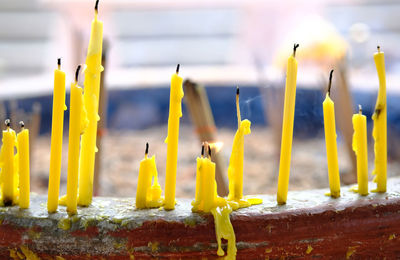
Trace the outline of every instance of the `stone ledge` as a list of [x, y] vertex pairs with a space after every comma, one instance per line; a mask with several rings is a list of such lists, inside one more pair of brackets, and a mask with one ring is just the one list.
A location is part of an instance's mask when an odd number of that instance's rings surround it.
[[[165, 211], [161, 209], [135, 210], [133, 198], [110, 198], [96, 197], [91, 207], [78, 209], [78, 215], [69, 218], [65, 211], [65, 207], [60, 207], [58, 213], [48, 215], [46, 207], [46, 196], [31, 195], [31, 209], [21, 210], [17, 206], [0, 208], [0, 259], [10, 257], [10, 252], [15, 253], [31, 252], [42, 258], [60, 256], [66, 259], [77, 259], [81, 256], [91, 256], [98, 259], [129, 259], [132, 255], [136, 259], [157, 257], [176, 258], [217, 258], [217, 246], [212, 215], [192, 213], [189, 199], [179, 199], [175, 211]], [[400, 255], [400, 177], [388, 180], [388, 192], [381, 194], [372, 193], [364, 197], [348, 191], [349, 187], [342, 187], [342, 198], [333, 199], [324, 195], [327, 190], [316, 190], [289, 192], [287, 205], [276, 206], [275, 196], [262, 194], [263, 204], [237, 210], [230, 215], [236, 236], [238, 253], [236, 259], [258, 259], [288, 257], [320, 257], [329, 255], [336, 259], [355, 258], [390, 258]]]

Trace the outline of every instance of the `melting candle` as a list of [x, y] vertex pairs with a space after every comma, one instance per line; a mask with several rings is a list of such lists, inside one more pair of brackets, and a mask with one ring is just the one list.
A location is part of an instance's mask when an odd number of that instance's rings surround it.
[[84, 95], [85, 107], [87, 111], [88, 125], [86, 130], [82, 137], [82, 146], [80, 154], [79, 171], [79, 205], [83, 206], [87, 206], [91, 204], [93, 193], [93, 184], [95, 160], [95, 154], [97, 151], [96, 143], [97, 133], [97, 124], [100, 119], [98, 112], [100, 89], [101, 72], [104, 70], [101, 64], [102, 56], [103, 30], [103, 22], [98, 19], [98, 6], [99, 0], [97, 0], [95, 6], [95, 16], [91, 25], [91, 31], [88, 49], [87, 53], [84, 84]]
[[178, 145], [179, 133], [180, 117], [182, 117], [182, 109], [181, 105], [184, 94], [182, 86], [182, 78], [178, 76], [180, 64], [177, 65], [176, 73], [173, 74], [171, 78], [170, 97], [169, 111], [168, 126], [168, 134], [165, 143], [167, 143], [166, 175], [165, 184], [165, 194], [164, 209], [171, 210], [175, 208], [176, 177], [177, 171], [177, 163]]
[[374, 146], [375, 158], [375, 168], [372, 174], [375, 175], [374, 182], [377, 182], [377, 187], [372, 192], [386, 192], [387, 174], [387, 114], [386, 91], [386, 83], [385, 68], [384, 53], [381, 51], [379, 46], [377, 46], [378, 52], [374, 54], [374, 59], [379, 80], [379, 90], [374, 113], [372, 117], [374, 123], [373, 130], [373, 137], [375, 142]]
[[[192, 203], [192, 212], [202, 212], [209, 213], [211, 212], [214, 218], [216, 238], [217, 240], [218, 248], [217, 252], [218, 256], [224, 256], [225, 254], [221, 246], [221, 240], [224, 239], [228, 240], [228, 247], [226, 259], [235, 259], [237, 249], [236, 248], [236, 242], [234, 230], [230, 220], [230, 213], [232, 212], [232, 208], [226, 199], [218, 196], [217, 191], [217, 185], [215, 179], [215, 164], [211, 160], [211, 149], [207, 142], [203, 142], [201, 156], [197, 158], [196, 185], [196, 190], [195, 199]], [[208, 155], [205, 158], [205, 149]]]
[[237, 87], [236, 92], [236, 106], [238, 125], [238, 129], [234, 137], [231, 156], [230, 158], [228, 170], [229, 184], [229, 189], [228, 200], [233, 209], [247, 207], [253, 204], [258, 204], [263, 201], [260, 199], [253, 199], [249, 200], [243, 197], [243, 172], [244, 150], [244, 135], [247, 135], [251, 133], [251, 128], [250, 130], [251, 123], [248, 119], [241, 120], [240, 108], [239, 103], [239, 93], [240, 95], [239, 87]]
[[[138, 182], [137, 188], [136, 199], [136, 208], [140, 209], [158, 207], [162, 205], [162, 201], [161, 196], [162, 191], [160, 186], [158, 182], [158, 175], [155, 160], [155, 155], [148, 159], [148, 152], [149, 146], [147, 142], [146, 144], [145, 157], [140, 163]], [[153, 185], [151, 185], [152, 181], [153, 177]]]

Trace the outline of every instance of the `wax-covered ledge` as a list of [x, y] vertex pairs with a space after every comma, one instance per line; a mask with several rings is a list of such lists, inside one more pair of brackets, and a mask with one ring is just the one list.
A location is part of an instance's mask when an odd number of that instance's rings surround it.
[[[41, 258], [60, 256], [66, 259], [76, 259], [80, 256], [94, 256], [109, 259], [128, 259], [132, 256], [136, 259], [156, 257], [183, 258], [217, 258], [217, 244], [215, 236], [214, 221], [211, 214], [191, 213], [191, 199], [179, 199], [175, 210], [152, 209], [138, 210], [134, 208], [134, 198], [94, 198], [92, 205], [86, 208], [78, 208], [78, 214], [72, 217], [68, 216], [64, 207], [60, 207], [58, 213], [47, 214], [46, 196], [33, 195], [30, 209], [22, 210], [17, 206], [0, 208], [0, 257], [36, 255]], [[335, 199], [325, 196], [326, 189], [294, 192], [289, 192], [287, 204], [282, 206], [277, 205], [275, 196], [261, 195], [264, 203], [232, 212], [231, 219], [236, 235], [237, 259], [253, 259], [278, 258], [282, 256], [304, 257], [309, 256], [321, 257], [327, 255], [338, 258], [393, 256], [400, 254], [400, 177], [388, 180], [388, 193], [372, 193], [367, 196], [361, 196], [350, 191], [348, 187], [342, 187], [342, 197]]]

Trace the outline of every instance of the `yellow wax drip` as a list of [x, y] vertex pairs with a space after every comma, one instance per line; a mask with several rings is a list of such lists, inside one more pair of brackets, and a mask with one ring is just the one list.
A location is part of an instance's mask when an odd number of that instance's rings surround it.
[[218, 256], [224, 256], [225, 254], [221, 246], [221, 238], [228, 240], [228, 243], [226, 259], [230, 260], [232, 259], [236, 259], [236, 251], [237, 253], [235, 233], [234, 232], [233, 227], [230, 221], [230, 213], [232, 212], [232, 208], [228, 205], [214, 208], [210, 210], [214, 217], [215, 227], [216, 236], [218, 245], [218, 250], [217, 252]]

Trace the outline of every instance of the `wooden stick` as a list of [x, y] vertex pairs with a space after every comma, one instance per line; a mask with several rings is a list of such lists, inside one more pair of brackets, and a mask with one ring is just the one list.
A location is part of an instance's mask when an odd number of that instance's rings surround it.
[[[207, 142], [211, 143], [218, 141], [216, 129], [214, 120], [211, 109], [206, 92], [204, 87], [197, 84], [189, 80], [185, 80], [184, 84], [185, 102], [189, 110], [190, 116], [195, 127], [198, 136], [201, 142]], [[225, 164], [222, 155], [213, 149], [212, 154], [212, 159], [216, 164], [216, 174], [217, 190], [219, 195], [224, 196], [228, 195], [228, 191], [225, 179], [226, 171]]]
[[343, 183], [348, 184], [356, 182], [357, 177], [356, 168], [357, 170], [356, 161], [356, 157], [352, 147], [352, 139], [353, 133], [352, 120], [353, 108], [352, 99], [347, 78], [347, 71], [346, 64], [344, 60], [338, 62], [338, 78], [339, 82], [337, 87], [338, 89], [335, 93], [335, 101], [337, 105], [335, 106], [338, 110], [336, 114], [336, 119], [338, 123], [338, 127], [343, 137], [348, 155], [351, 161], [351, 165], [350, 174], [345, 177], [346, 178], [341, 178]]

